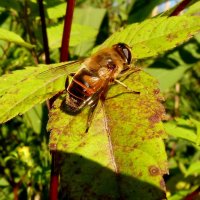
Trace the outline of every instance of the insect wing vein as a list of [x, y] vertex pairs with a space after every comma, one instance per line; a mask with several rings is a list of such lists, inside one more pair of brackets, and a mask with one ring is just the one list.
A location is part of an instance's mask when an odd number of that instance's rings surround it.
[[54, 67], [50, 66], [47, 70], [40, 73], [36, 75], [36, 78], [41, 79], [54, 78], [58, 78], [62, 76], [69, 75], [70, 73], [78, 70], [78, 68], [80, 68], [81, 61], [72, 61], [70, 62], [64, 63], [64, 64], [62, 63], [58, 66]]

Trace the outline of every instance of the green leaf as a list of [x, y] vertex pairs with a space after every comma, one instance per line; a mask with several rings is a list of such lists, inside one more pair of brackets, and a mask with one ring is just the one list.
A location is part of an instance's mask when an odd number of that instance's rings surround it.
[[[14, 71], [12, 74], [7, 74], [1, 77], [0, 78], [0, 123], [7, 121], [12, 118], [19, 114], [23, 114], [35, 105], [42, 102], [51, 97], [60, 91], [66, 88], [65, 87], [66, 76], [70, 73], [75, 71], [79, 68], [79, 63], [72, 63], [68, 65], [64, 64], [58, 64], [47, 66], [49, 65], [42, 65], [39, 67], [28, 67], [23, 70]], [[57, 66], [64, 65], [61, 69]]]
[[[100, 8], [89, 7], [86, 7], [82, 8], [76, 8], [74, 14], [73, 19], [74, 23], [80, 24], [86, 26], [88, 26], [95, 29], [97, 32], [98, 34], [101, 25], [106, 13], [106, 9]], [[86, 41], [76, 47], [74, 51], [75, 54], [81, 56], [81, 57], [86, 55], [87, 53], [91, 51], [94, 46], [95, 42], [97, 38], [97, 34], [93, 38], [92, 37], [90, 41]]]
[[186, 124], [180, 125], [182, 124], [178, 124], [174, 122], [168, 122], [164, 124], [165, 129], [168, 134], [178, 138], [181, 138], [189, 141], [195, 144], [196, 144], [197, 135], [195, 133], [195, 129], [187, 124], [187, 127]]
[[[74, 13], [73, 20], [72, 28], [70, 36], [70, 47], [73, 47], [78, 46], [75, 50], [76, 54], [82, 55], [83, 56], [85, 52], [89, 50], [94, 45], [96, 38], [97, 34], [106, 11], [105, 9], [101, 9], [89, 7], [90, 8], [76, 8]], [[63, 32], [63, 24], [56, 24], [58, 25], [51, 26], [47, 28], [49, 43], [50, 48], [54, 49], [55, 48], [59, 48], [61, 45], [61, 40]], [[65, 3], [57, 5], [54, 11], [54, 7], [50, 8], [48, 8], [48, 15], [52, 18], [61, 17], [65, 11], [65, 9], [66, 3]], [[93, 16], [92, 18], [90, 17]]]
[[191, 118], [190, 120], [192, 121], [195, 126], [197, 131], [196, 132], [197, 138], [196, 139], [196, 143], [199, 147], [200, 143], [200, 122], [196, 120]]
[[12, 42], [19, 45], [23, 46], [27, 48], [32, 48], [35, 46], [33, 45], [32, 45], [24, 41], [20, 36], [15, 33], [2, 28], [0, 28], [0, 40], [4, 40], [8, 42]]
[[192, 5], [190, 5], [190, 6], [186, 11], [184, 14], [185, 15], [198, 15], [200, 8], [200, 2], [198, 1]]
[[175, 194], [169, 197], [168, 200], [178, 200], [183, 199], [190, 193], [192, 192], [189, 190], [178, 190]]
[[165, 125], [165, 129], [168, 134], [179, 138], [185, 139], [199, 146], [200, 142], [200, 122], [192, 118], [187, 120], [180, 118], [176, 118], [175, 121], [170, 121], [164, 124]]
[[5, 178], [1, 177], [0, 180], [0, 187], [1, 187], [4, 186], [2, 187], [9, 186], [9, 183]]
[[183, 66], [177, 67], [173, 69], [157, 68], [146, 68], [145, 71], [149, 73], [153, 76], [157, 78], [160, 84], [160, 87], [161, 91], [166, 91], [170, 89], [183, 75], [186, 70], [192, 66], [186, 65], [188, 66]]
[[160, 103], [162, 97], [159, 93], [157, 87], [157, 81], [143, 71], [138, 71], [131, 74], [122, 80], [131, 90], [140, 92], [140, 94], [136, 94], [126, 90], [122, 85], [112, 85], [108, 92], [107, 98], [104, 103], [104, 110], [101, 103], [98, 104], [88, 133], [85, 133], [89, 107], [87, 107], [80, 113], [76, 115], [70, 115], [66, 113], [64, 101], [64, 97], [56, 100], [50, 114], [50, 119], [48, 123], [48, 129], [51, 130], [50, 141], [50, 149], [53, 151], [61, 152], [64, 164], [61, 173], [61, 185], [62, 191], [66, 191], [68, 196], [72, 199], [78, 199], [82, 198], [91, 199], [133, 199], [149, 199], [147, 200], [161, 199], [164, 194], [164, 184], [162, 176], [167, 172], [167, 160], [163, 140], [166, 136], [161, 122], [161, 118], [164, 112], [164, 108]]
[[37, 105], [28, 111], [24, 114], [24, 121], [26, 125], [27, 123], [27, 126], [32, 128], [35, 133], [40, 133], [42, 128], [42, 124], [43, 120], [42, 122], [43, 112], [43, 107], [40, 103], [40, 105]]
[[[97, 34], [97, 30], [91, 27], [83, 25], [73, 23], [70, 37], [70, 45], [71, 47], [76, 46], [84, 42], [89, 42], [87, 41], [95, 40]], [[54, 49], [55, 48], [59, 48], [61, 45], [61, 41], [63, 30], [63, 24], [57, 24], [59, 25], [49, 27], [47, 28], [49, 43], [50, 48]]]
[[200, 161], [198, 161], [191, 163], [191, 164], [187, 170], [185, 176], [194, 175], [195, 174], [199, 175], [200, 173]]
[[132, 47], [132, 54], [135, 59], [140, 59], [152, 56], [155, 56], [167, 50], [171, 49], [188, 40], [189, 39], [200, 30], [200, 18], [195, 16], [178, 16], [174, 17], [161, 17], [149, 19], [141, 23], [136, 23], [128, 26], [123, 30], [121, 30], [115, 33], [104, 42], [100, 47], [95, 49], [96, 52], [99, 48], [103, 48], [121, 42], [125, 43]]
[[128, 21], [129, 23], [138, 22], [142, 21], [150, 17], [151, 15], [152, 17], [152, 12], [154, 8], [163, 2], [163, 0], [153, 0], [155, 1], [151, 1], [147, 3], [145, 2], [147, 1], [137, 1], [133, 8], [133, 9], [130, 15], [129, 16]]
[[53, 5], [52, 7], [46, 8], [47, 12], [48, 18], [53, 19], [57, 18], [61, 18], [61, 17], [65, 16], [66, 12], [66, 8], [67, 4], [66, 2], [62, 3], [61, 3], [57, 5]]
[[0, 7], [2, 7], [8, 9], [12, 9], [18, 11], [20, 10], [20, 5], [18, 1], [14, 0], [7, 0], [5, 1], [0, 1]]
[[99, 29], [100, 26], [103, 18], [105, 16], [106, 10], [107, 9], [99, 8], [88, 7], [86, 8], [76, 8], [75, 11], [73, 19], [75, 23], [78, 23], [84, 25], [93, 27], [97, 29]]

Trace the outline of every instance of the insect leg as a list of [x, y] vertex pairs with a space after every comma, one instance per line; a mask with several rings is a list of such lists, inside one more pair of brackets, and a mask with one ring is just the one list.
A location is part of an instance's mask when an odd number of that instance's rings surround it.
[[137, 92], [132, 90], [126, 85], [122, 82], [116, 79], [114, 81], [119, 84], [126, 88], [127, 90], [133, 92], [131, 93], [140, 94], [140, 92]]
[[141, 71], [141, 68], [136, 67], [138, 68], [134, 67], [136, 68], [129, 68], [131, 67], [127, 68], [121, 72], [118, 76], [118, 78], [125, 77], [131, 74], [136, 72]]
[[90, 107], [88, 115], [86, 129], [85, 133], [87, 133], [90, 127], [94, 114], [95, 109], [98, 103], [98, 100], [96, 100]]

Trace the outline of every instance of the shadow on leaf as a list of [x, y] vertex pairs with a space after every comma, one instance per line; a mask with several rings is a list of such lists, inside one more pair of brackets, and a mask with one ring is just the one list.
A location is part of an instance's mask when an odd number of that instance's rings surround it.
[[118, 174], [114, 173], [111, 169], [106, 168], [99, 164], [80, 155], [72, 153], [68, 153], [58, 152], [57, 157], [60, 162], [56, 164], [57, 168], [60, 172], [60, 184], [59, 199], [80, 200], [84, 199], [85, 200], [134, 200], [157, 200], [166, 199], [164, 189], [164, 184], [161, 180], [161, 187], [163, 190], [146, 182], [141, 181], [133, 177], [122, 174]]

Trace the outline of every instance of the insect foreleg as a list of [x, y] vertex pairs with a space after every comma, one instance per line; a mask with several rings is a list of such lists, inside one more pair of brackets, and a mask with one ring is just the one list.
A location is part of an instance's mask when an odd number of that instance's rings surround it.
[[141, 68], [136, 67], [138, 68], [135, 67], [133, 68], [130, 67], [128, 68], [127, 68], [121, 72], [118, 76], [118, 78], [126, 77], [133, 73], [140, 71], [141, 71]]
[[122, 82], [116, 79], [114, 81], [119, 84], [126, 88], [127, 90], [131, 91], [131, 89], [126, 85]]
[[116, 79], [114, 81], [119, 84], [126, 88], [127, 90], [131, 92], [136, 94], [140, 94], [140, 92], [133, 91], [132, 89], [131, 89], [126, 85], [122, 82]]

